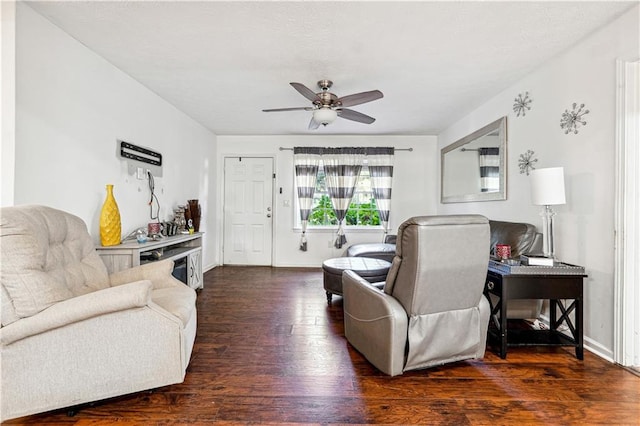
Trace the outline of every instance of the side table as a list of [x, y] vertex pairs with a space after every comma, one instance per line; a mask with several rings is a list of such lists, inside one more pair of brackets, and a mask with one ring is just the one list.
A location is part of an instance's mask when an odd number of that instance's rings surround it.
[[[574, 346], [576, 357], [583, 360], [583, 280], [586, 276], [582, 267], [566, 264], [550, 267], [526, 266], [511, 266], [490, 260], [484, 292], [491, 305], [491, 316], [488, 336], [490, 340], [498, 341], [500, 358], [506, 358], [507, 346], [549, 345]], [[508, 329], [507, 308], [509, 301], [515, 299], [548, 299], [550, 303], [550, 326], [548, 330], [521, 329]], [[567, 326], [571, 336], [558, 330], [563, 323]], [[490, 294], [498, 297], [493, 303]], [[575, 320], [573, 322], [570, 315], [573, 311]], [[565, 306], [567, 300], [572, 302]]]

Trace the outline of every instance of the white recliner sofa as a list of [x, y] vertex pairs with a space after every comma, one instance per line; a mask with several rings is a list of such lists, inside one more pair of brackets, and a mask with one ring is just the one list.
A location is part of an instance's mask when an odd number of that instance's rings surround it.
[[190, 359], [196, 332], [196, 292], [171, 276], [173, 262], [169, 260], [151, 263], [109, 275], [95, 248], [84, 222], [74, 215], [43, 206], [4, 207], [0, 211], [0, 297], [1, 305], [0, 354], [1, 360], [0, 421], [182, 382]]

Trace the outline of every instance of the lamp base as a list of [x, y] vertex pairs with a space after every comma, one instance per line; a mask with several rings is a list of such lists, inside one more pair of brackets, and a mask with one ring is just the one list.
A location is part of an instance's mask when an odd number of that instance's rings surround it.
[[554, 236], [554, 231], [553, 218], [556, 214], [553, 210], [550, 205], [545, 205], [543, 211], [539, 214], [542, 216], [543, 230], [543, 255], [548, 258], [555, 259]]

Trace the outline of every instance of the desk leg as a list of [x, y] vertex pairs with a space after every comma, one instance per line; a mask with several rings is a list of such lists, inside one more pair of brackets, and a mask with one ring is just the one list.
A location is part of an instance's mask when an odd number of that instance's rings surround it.
[[507, 351], [507, 328], [508, 323], [507, 314], [507, 287], [503, 282], [502, 287], [500, 305], [500, 337], [501, 335], [500, 344], [500, 356], [502, 359], [506, 359]]
[[576, 321], [576, 347], [575, 351], [577, 359], [583, 360], [584, 356], [583, 349], [583, 301], [581, 297], [575, 301], [576, 303], [575, 319]]
[[[560, 325], [564, 322], [572, 331], [572, 335], [575, 345], [575, 349], [576, 359], [583, 360], [584, 353], [583, 348], [583, 301], [581, 295], [574, 300], [574, 304], [565, 309], [562, 303], [553, 299], [550, 300], [550, 329], [556, 331], [559, 325]], [[571, 321], [569, 316], [572, 309], [574, 309], [575, 317], [575, 326]], [[559, 305], [562, 311], [562, 315], [560, 318], [560, 322], [557, 321], [557, 309]]]

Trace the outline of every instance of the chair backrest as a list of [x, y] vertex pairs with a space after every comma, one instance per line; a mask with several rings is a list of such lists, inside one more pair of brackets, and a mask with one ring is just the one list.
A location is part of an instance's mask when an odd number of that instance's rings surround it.
[[101, 289], [109, 286], [109, 277], [105, 266], [95, 250], [94, 244], [83, 221], [72, 214], [44, 206], [3, 207], [0, 211], [0, 277], [1, 289], [0, 294], [2, 314], [1, 319], [3, 327], [21, 318], [31, 316], [60, 301]]
[[482, 215], [449, 215], [447, 216], [428, 216], [414, 217], [404, 222], [399, 228], [396, 246], [396, 254], [384, 288], [384, 292], [391, 295], [401, 303], [409, 316], [471, 308], [478, 305], [484, 287], [489, 257], [487, 249], [489, 242], [489, 229], [488, 220]]

